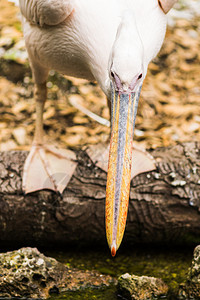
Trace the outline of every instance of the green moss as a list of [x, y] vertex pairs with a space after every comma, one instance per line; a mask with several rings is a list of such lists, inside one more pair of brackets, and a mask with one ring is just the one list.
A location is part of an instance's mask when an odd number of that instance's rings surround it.
[[90, 289], [92, 288], [83, 291], [75, 292], [70, 292], [63, 294], [61, 292], [61, 294], [57, 296], [55, 295], [48, 299], [51, 300], [94, 300], [103, 300], [101, 299], [108, 300], [117, 300], [116, 287], [113, 285], [112, 285], [108, 288], [94, 289]]
[[[118, 252], [116, 257], [112, 258], [109, 251], [103, 252], [104, 249], [92, 250], [88, 251], [88, 249], [68, 252], [60, 252], [48, 253], [48, 255], [53, 256], [61, 262], [68, 263], [73, 267], [75, 267], [86, 270], [87, 269], [91, 270], [95, 269], [103, 274], [110, 275], [116, 278], [125, 273], [133, 274], [139, 276], [143, 275], [157, 277], [163, 279], [170, 289], [170, 296], [176, 294], [178, 290], [179, 284], [185, 281], [187, 275], [188, 269], [191, 264], [193, 253], [193, 248], [186, 249], [182, 247], [178, 248], [151, 248], [146, 246], [143, 248], [136, 248], [128, 251], [122, 248]], [[79, 298], [79, 292], [74, 299], [105, 299], [103, 300], [115, 299], [115, 288], [113, 287], [108, 294], [112, 291], [113, 295], [112, 297], [108, 297], [105, 288], [105, 296], [102, 296], [98, 298], [99, 291], [95, 290], [90, 291], [90, 296], [83, 296], [85, 292], [81, 293], [83, 298]], [[97, 296], [97, 298], [92, 298], [93, 296]], [[66, 299], [72, 299], [71, 297]]]

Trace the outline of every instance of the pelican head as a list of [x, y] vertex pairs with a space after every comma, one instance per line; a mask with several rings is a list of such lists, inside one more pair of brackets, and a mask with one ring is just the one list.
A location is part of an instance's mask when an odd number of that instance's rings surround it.
[[143, 81], [144, 75], [146, 75], [147, 67], [145, 69], [144, 56], [144, 49], [141, 37], [136, 24], [135, 18], [132, 12], [125, 11], [122, 18], [121, 22], [118, 28], [116, 38], [114, 43], [112, 49], [109, 61], [109, 72], [110, 80], [113, 82], [115, 90], [124, 93], [132, 92], [136, 91], [139, 84]]
[[142, 84], [147, 72], [147, 67], [144, 60], [144, 50], [142, 41], [133, 15], [129, 12], [125, 12], [118, 29], [115, 41], [112, 48], [109, 63], [109, 72], [111, 91], [111, 137], [109, 158], [106, 195], [106, 233], [109, 247], [110, 247], [112, 256], [115, 256], [116, 252], [119, 247], [122, 240], [125, 228], [128, 208], [130, 186], [131, 174], [132, 148], [132, 141], [139, 97]]

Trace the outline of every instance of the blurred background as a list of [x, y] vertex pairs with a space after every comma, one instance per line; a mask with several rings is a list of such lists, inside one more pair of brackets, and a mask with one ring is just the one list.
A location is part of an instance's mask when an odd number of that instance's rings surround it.
[[[158, 57], [150, 64], [148, 73], [143, 86], [136, 123], [135, 138], [136, 143], [145, 148], [152, 148], [173, 145], [178, 142], [193, 141], [200, 141], [200, 17], [200, 2], [195, 0], [181, 0], [169, 14], [166, 38]], [[35, 106], [33, 98], [33, 84], [23, 37], [20, 19], [19, 8], [6, 0], [0, 0], [0, 7], [0, 130], [0, 151], [17, 149], [22, 150], [29, 150], [33, 138], [35, 114]], [[105, 119], [109, 119], [109, 113], [106, 103], [106, 99], [98, 85], [82, 80], [64, 77], [51, 70], [48, 81], [48, 98], [44, 118], [46, 136], [53, 142], [62, 147], [82, 147], [83, 145], [94, 144], [105, 141], [110, 131], [108, 127], [100, 124], [70, 104], [72, 102], [78, 103]]]

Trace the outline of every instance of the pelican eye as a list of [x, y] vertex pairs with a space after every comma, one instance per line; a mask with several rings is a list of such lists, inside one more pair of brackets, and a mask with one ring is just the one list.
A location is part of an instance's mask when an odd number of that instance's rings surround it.
[[138, 80], [142, 78], [142, 73], [138, 76]]

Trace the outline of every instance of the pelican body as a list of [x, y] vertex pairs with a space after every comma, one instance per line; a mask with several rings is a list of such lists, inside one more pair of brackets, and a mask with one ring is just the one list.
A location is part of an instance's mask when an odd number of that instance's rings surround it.
[[[36, 111], [37, 115], [34, 145], [39, 151], [40, 158], [44, 163], [45, 155], [43, 142], [42, 119], [43, 108], [46, 97], [46, 82], [49, 70], [53, 69], [63, 74], [98, 82], [100, 86], [111, 103], [111, 137], [107, 179], [106, 202], [106, 231], [108, 243], [114, 257], [121, 242], [125, 228], [129, 197], [131, 172], [132, 142], [138, 102], [143, 81], [146, 75], [149, 62], [155, 57], [160, 49], [164, 39], [166, 27], [166, 13], [176, 1], [172, 0], [61, 0], [20, 0], [20, 7], [23, 18], [23, 30], [35, 84]], [[24, 187], [27, 193], [31, 191], [26, 189], [27, 174], [36, 152], [35, 147], [25, 165]], [[50, 170], [49, 164], [45, 164], [45, 169], [51, 179], [56, 190], [56, 183]], [[57, 154], [58, 158], [65, 159]]]

